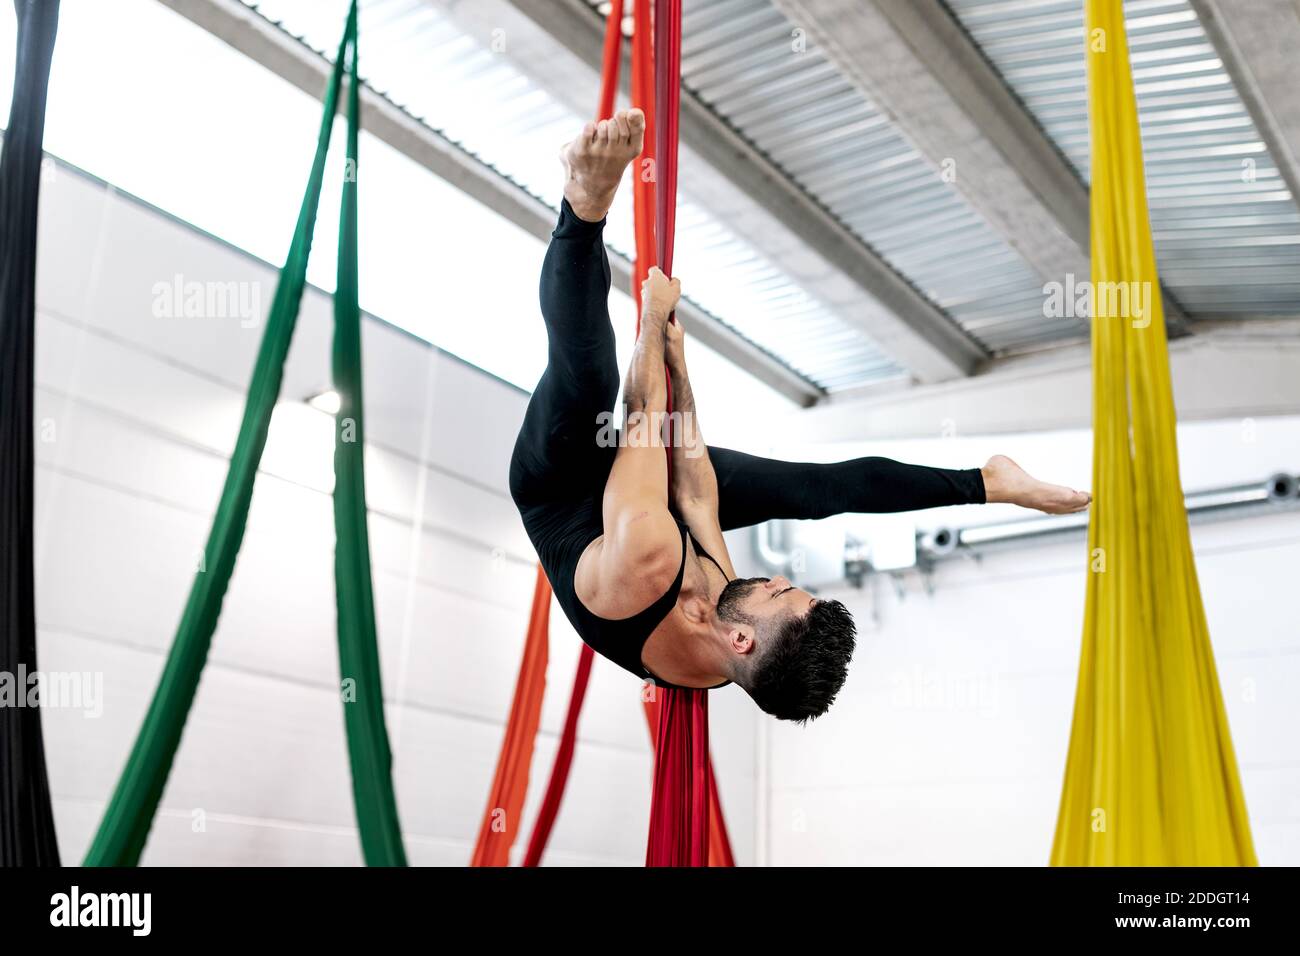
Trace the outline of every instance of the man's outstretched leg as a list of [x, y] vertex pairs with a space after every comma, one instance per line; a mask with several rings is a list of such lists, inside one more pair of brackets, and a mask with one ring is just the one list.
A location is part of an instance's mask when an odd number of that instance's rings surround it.
[[548, 335], [548, 365], [531, 398], [511, 463], [511, 489], [518, 503], [568, 498], [586, 487], [602, 458], [596, 442], [599, 414], [612, 410], [619, 383], [614, 337], [607, 306], [611, 280], [603, 239], [604, 220], [626, 167], [641, 151], [645, 122], [640, 110], [618, 112], [613, 119], [590, 125], [561, 153], [567, 175], [561, 213], [544, 261], [540, 284], [540, 304]]
[[789, 462], [763, 458], [712, 446], [708, 451], [717, 475], [720, 502], [719, 519], [724, 530], [751, 526], [772, 519], [817, 519], [843, 513], [892, 513], [955, 505], [1007, 502], [1053, 514], [1071, 513], [1086, 508], [1091, 498], [1085, 493], [1035, 480], [1005, 456], [995, 456], [982, 468], [957, 470], [907, 464], [878, 456], [825, 464]]

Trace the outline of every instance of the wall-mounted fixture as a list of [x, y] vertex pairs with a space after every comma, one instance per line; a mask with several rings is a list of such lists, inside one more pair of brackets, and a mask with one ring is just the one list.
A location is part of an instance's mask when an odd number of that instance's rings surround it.
[[328, 389], [312, 395], [305, 399], [306, 403], [313, 408], [330, 415], [336, 415], [341, 407], [341, 397], [338, 392], [332, 389]]

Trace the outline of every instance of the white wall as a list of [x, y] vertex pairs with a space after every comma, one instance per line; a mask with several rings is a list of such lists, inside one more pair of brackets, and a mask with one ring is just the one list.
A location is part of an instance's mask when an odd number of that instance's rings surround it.
[[[154, 318], [152, 287], [179, 274], [187, 280], [255, 283], [265, 313], [275, 288], [273, 269], [64, 167], [54, 167], [43, 188], [38, 289], [37, 587], [41, 669], [103, 674], [103, 716], [47, 708], [43, 718], [61, 851], [68, 863], [81, 859], [118, 776], [162, 667], [224, 477], [262, 324], [244, 329], [237, 318]], [[466, 864], [484, 805], [516, 676], [532, 592], [534, 556], [506, 490], [507, 462], [527, 395], [372, 319], [364, 327], [368, 423], [367, 474], [379, 636], [398, 798], [409, 856], [415, 864]], [[245, 540], [207, 666], [146, 852], [147, 864], [352, 864], [360, 861], [348, 780], [333, 605], [330, 420], [299, 401], [329, 385], [330, 300], [312, 289], [306, 297]], [[638, 864], [643, 861], [651, 764], [637, 680], [598, 660], [587, 701], [570, 786], [550, 847], [550, 864]], [[713, 694], [712, 748], [737, 860], [753, 861], [755, 717], [741, 691]], [[549, 685], [526, 814], [530, 832], [565, 710], [579, 642], [558, 610], [553, 615]], [[196, 808], [206, 812], [207, 832], [191, 831]]]
[[[320, 125], [321, 103], [156, 0], [63, 0], [51, 79], [44, 142], [47, 151], [253, 254], [278, 264], [285, 253]], [[537, 274], [534, 268], [502, 268], [500, 264], [540, 262], [541, 245], [463, 192], [363, 130], [360, 143], [359, 282], [362, 307], [516, 385], [530, 390], [545, 366], [545, 331], [536, 314]], [[698, 400], [710, 410], [706, 429], [711, 442], [743, 444], [761, 416], [787, 413], [796, 406], [697, 341], [690, 348]], [[328, 292], [333, 286], [346, 120], [336, 120], [308, 278]], [[513, 143], [516, 160], [552, 172], [557, 189], [564, 175], [556, 156], [560, 136]], [[620, 363], [625, 367], [634, 345], [634, 301], [618, 286], [610, 302]], [[0, 126], [7, 121], [15, 45], [15, 18], [0, 13]], [[611, 218], [609, 239], [631, 241], [630, 198], [625, 191]], [[688, 295], [725, 282], [726, 270], [705, 277], [699, 268], [685, 279]], [[490, 289], [496, 308], [490, 316], [483, 315], [482, 289]], [[482, 98], [458, 89], [452, 99], [474, 103]], [[343, 8], [335, 3], [338, 19], [327, 31], [342, 30]], [[750, 274], [737, 265], [737, 287]], [[587, 119], [573, 116], [574, 134]], [[744, 306], [733, 300], [731, 315]]]
[[[929, 594], [918, 571], [902, 574], [900, 590], [889, 577], [872, 576], [864, 588], [827, 592], [849, 604], [860, 625], [860, 644], [844, 692], [828, 715], [805, 728], [774, 724], [761, 729], [764, 776], [760, 858], [775, 864], [1044, 865], [1050, 853], [1069, 737], [1080, 648], [1087, 548], [1077, 542], [990, 553], [981, 560], [951, 560], [938, 565]], [[1199, 577], [1259, 859], [1268, 866], [1300, 864], [1300, 695], [1300, 631], [1295, 611], [1295, 569], [1300, 563], [1300, 512], [1193, 526]], [[1262, 479], [1275, 470], [1300, 471], [1300, 418], [1200, 423], [1180, 429], [1180, 458], [1186, 490]], [[1087, 488], [1091, 441], [1085, 432], [880, 444], [870, 451], [935, 464], [971, 466], [997, 451], [1007, 452], [1044, 477]], [[919, 514], [922, 524], [971, 524], [1010, 517], [1004, 506]]]
[[[186, 279], [258, 282], [264, 309], [274, 289], [271, 268], [59, 166], [43, 191], [39, 288], [38, 443], [37, 556], [41, 667], [104, 674], [103, 716], [52, 708], [44, 716], [61, 849], [70, 863], [84, 853], [152, 692], [217, 500], [261, 328], [242, 329], [236, 319], [154, 319], [152, 286], [181, 273]], [[913, 573], [900, 600], [887, 580], [840, 596], [855, 608], [863, 640], [843, 698], [829, 715], [804, 729], [758, 719], [741, 691], [713, 694], [713, 749], [731, 836], [741, 863], [754, 862], [757, 831], [771, 863], [1043, 863], [1049, 850], [1073, 700], [1083, 587], [1078, 549], [1067, 544], [942, 565], [929, 596]], [[379, 626], [400, 808], [412, 862], [459, 865], [468, 860], [513, 688], [531, 593], [533, 556], [505, 491], [506, 461], [525, 395], [374, 320], [365, 325], [370, 444], [367, 461]], [[245, 543], [210, 659], [145, 858], [146, 863], [358, 863], [336, 665], [332, 591], [329, 420], [296, 401], [328, 385], [329, 299], [308, 292]], [[1300, 636], [1286, 588], [1300, 553], [1300, 515], [1197, 527], [1198, 566], [1261, 861], [1300, 863], [1300, 756], [1294, 738]], [[570, 789], [551, 844], [550, 863], [640, 863], [643, 854], [650, 761], [635, 679], [597, 662]], [[1181, 433], [1185, 487], [1192, 490], [1296, 467], [1300, 424], [1294, 419], [1199, 424]], [[1085, 433], [783, 450], [828, 458], [871, 452], [947, 465], [974, 465], [1003, 450], [1055, 479], [1086, 487], [1090, 454]], [[550, 686], [526, 816], [531, 825], [554, 750], [579, 644], [561, 615], [554, 613]], [[757, 766], [765, 767], [761, 820], [755, 809]], [[194, 809], [207, 812], [207, 832], [191, 832]], [[937, 511], [922, 518], [931, 525], [955, 518]]]

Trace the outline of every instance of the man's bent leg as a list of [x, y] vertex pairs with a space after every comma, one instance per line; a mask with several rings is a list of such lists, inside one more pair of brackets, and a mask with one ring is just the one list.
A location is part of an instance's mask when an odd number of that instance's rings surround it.
[[980, 469], [954, 470], [902, 463], [887, 458], [869, 457], [827, 464], [778, 461], [711, 446], [708, 451], [718, 479], [720, 501], [719, 520], [724, 530], [746, 527], [775, 519], [817, 519], [843, 513], [878, 513], [901, 512], [960, 504], [984, 504], [985, 490]]

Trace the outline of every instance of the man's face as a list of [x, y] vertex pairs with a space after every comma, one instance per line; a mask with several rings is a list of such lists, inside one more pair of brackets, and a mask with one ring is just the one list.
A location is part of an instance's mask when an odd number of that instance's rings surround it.
[[806, 614], [816, 603], [816, 599], [806, 591], [796, 588], [784, 577], [779, 575], [771, 578], [738, 579], [727, 583], [718, 600], [718, 614], [721, 619], [732, 624], [750, 624], [757, 628], [765, 622], [775, 621], [790, 616]]

